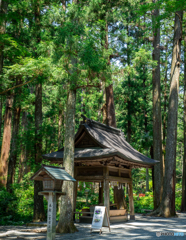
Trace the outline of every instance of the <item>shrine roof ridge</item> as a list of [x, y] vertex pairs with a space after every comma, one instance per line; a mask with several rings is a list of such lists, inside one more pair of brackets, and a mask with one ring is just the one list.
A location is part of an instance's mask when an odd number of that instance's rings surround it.
[[122, 130], [119, 129], [114, 127], [109, 126], [99, 122], [86, 117], [87, 116], [81, 115], [83, 118], [83, 122], [80, 124], [82, 125], [86, 124], [90, 126], [91, 127], [92, 127], [104, 130], [124, 137], [124, 132], [123, 134]]

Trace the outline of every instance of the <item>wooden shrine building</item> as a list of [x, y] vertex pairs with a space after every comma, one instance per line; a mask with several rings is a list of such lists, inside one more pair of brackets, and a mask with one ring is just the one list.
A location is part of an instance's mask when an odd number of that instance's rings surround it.
[[[109, 184], [118, 183], [119, 185], [126, 184], [128, 185], [129, 195], [130, 219], [135, 219], [134, 211], [133, 194], [131, 170], [133, 168], [143, 167], [148, 168], [152, 168], [158, 161], [148, 158], [133, 148], [126, 140], [121, 130], [113, 127], [109, 127], [103, 124], [84, 117], [84, 121], [80, 125], [78, 131], [75, 136], [75, 153], [74, 158], [75, 170], [74, 177], [77, 181], [92, 182], [98, 182], [102, 184], [103, 188], [102, 194], [104, 194], [104, 200], [103, 205], [107, 207], [109, 215], [114, 218], [114, 213], [110, 211], [110, 207]], [[64, 147], [56, 152], [43, 155], [43, 159], [47, 159], [53, 163], [62, 164]], [[76, 184], [76, 190], [77, 188], [77, 182]]]

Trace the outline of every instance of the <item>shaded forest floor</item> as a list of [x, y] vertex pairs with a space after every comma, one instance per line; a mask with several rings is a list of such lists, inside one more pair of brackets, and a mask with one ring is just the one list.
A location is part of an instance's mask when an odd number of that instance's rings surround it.
[[[65, 240], [76, 239], [80, 240], [99, 239], [133, 239], [131, 240], [138, 239], [156, 239], [156, 232], [169, 232], [184, 233], [185, 236], [181, 237], [177, 236], [172, 237], [170, 236], [162, 236], [157, 239], [186, 239], [186, 218], [186, 213], [179, 213], [177, 218], [168, 218], [170, 219], [153, 217], [142, 216], [142, 215], [137, 213], [135, 221], [129, 221], [125, 223], [115, 224], [111, 224], [111, 232], [110, 234], [107, 228], [103, 228], [103, 233], [100, 237], [98, 231], [94, 231], [91, 235], [90, 230], [91, 224], [82, 224], [76, 223], [77, 229], [78, 227], [79, 232], [72, 234], [56, 234], [56, 240], [60, 240], [65, 239]], [[36, 227], [16, 226], [0, 226], [0, 240], [9, 239], [41, 239], [46, 240], [46, 227], [42, 227], [40, 228]]]

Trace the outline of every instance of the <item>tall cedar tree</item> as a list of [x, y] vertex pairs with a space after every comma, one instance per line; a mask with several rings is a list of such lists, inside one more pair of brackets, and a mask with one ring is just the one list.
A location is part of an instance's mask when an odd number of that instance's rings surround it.
[[[35, 91], [35, 164], [40, 165], [42, 161], [42, 86], [41, 79], [38, 78], [38, 83], [36, 84]], [[34, 210], [33, 221], [43, 221], [45, 218], [43, 196], [37, 194], [43, 190], [42, 181], [34, 181]], [[41, 30], [40, 27], [41, 27], [40, 22], [40, 14], [41, 9], [40, 8], [41, 2], [40, 0], [36, 0], [34, 3], [35, 19], [35, 27], [36, 41], [38, 45], [41, 40], [40, 33]]]
[[[75, 75], [77, 78], [77, 67], [76, 69], [77, 61], [76, 59], [73, 55], [71, 58], [71, 67], [69, 70], [69, 76], [72, 80], [68, 93], [67, 100], [66, 108], [65, 125], [65, 129], [64, 150], [63, 167], [65, 167], [65, 169], [73, 178], [74, 176], [74, 147], [75, 125], [75, 121], [76, 99], [76, 90], [73, 89], [72, 86], [75, 85], [74, 78]], [[74, 192], [75, 185], [74, 187], [74, 182], [69, 181], [65, 181], [63, 184], [63, 190], [66, 194], [65, 197], [61, 197], [60, 214], [59, 221], [57, 226], [56, 231], [60, 233], [73, 233], [77, 231], [77, 229], [74, 224], [73, 218], [74, 200]], [[78, 4], [78, 0], [73, 0], [73, 3]], [[75, 23], [77, 19], [73, 19], [71, 20]], [[65, 0], [64, 2], [63, 0], [63, 10], [64, 8]]]
[[176, 152], [177, 130], [177, 125], [178, 103], [179, 80], [180, 70], [180, 61], [181, 47], [182, 27], [182, 23], [183, 11], [177, 11], [175, 14], [174, 30], [173, 49], [172, 53], [171, 76], [170, 82], [171, 82], [170, 88], [169, 101], [168, 111], [167, 134], [166, 148], [165, 163], [165, 173], [163, 185], [163, 191], [162, 200], [160, 206], [151, 214], [157, 214], [166, 217], [170, 217], [175, 215], [175, 194], [176, 160]]
[[[11, 123], [12, 109], [11, 111], [13, 101], [13, 97], [11, 96], [7, 96], [6, 105], [6, 111], [4, 119], [4, 128], [2, 144], [1, 149], [0, 168], [0, 186], [6, 186], [8, 166], [8, 160], [10, 148], [11, 134], [12, 133], [8, 131], [11, 131]], [[6, 0], [2, 0], [1, 2], [0, 0], [0, 35], [1, 35], [5, 34], [6, 30], [6, 15], [8, 6], [8, 2]], [[0, 74], [2, 74], [3, 66], [3, 51], [4, 47], [3, 43], [0, 43]], [[0, 89], [2, 89], [2, 82], [0, 82]]]
[[[113, 127], [117, 127], [116, 122], [115, 112], [114, 99], [113, 84], [109, 84], [111, 85], [105, 87], [106, 99], [106, 106], [107, 107], [103, 106], [103, 111], [104, 109], [106, 110], [102, 113], [107, 116], [106, 117], [105, 123], [109, 126]], [[119, 208], [125, 208], [126, 204], [125, 205], [124, 191], [122, 188], [118, 190], [117, 188], [114, 188], [114, 198], [115, 202]], [[106, 52], [109, 48], [108, 29], [108, 24], [107, 19], [106, 17], [108, 12], [104, 12], [106, 13], [101, 17], [105, 20], [105, 28], [103, 32], [104, 33], [103, 35], [104, 47], [106, 50]], [[111, 56], [109, 56], [108, 61], [108, 66], [110, 67], [111, 64], [110, 61]], [[102, 192], [102, 190], [103, 189], [99, 188], [99, 191]], [[106, 11], [110, 11], [107, 8], [106, 6]], [[104, 113], [105, 112], [107, 113]]]
[[[184, 36], [184, 119], [184, 150], [183, 163], [183, 167], [182, 184], [182, 197], [181, 210], [182, 212], [186, 212], [186, 36]], [[185, 29], [183, 30], [186, 30], [186, 26]]]
[[[162, 153], [162, 135], [161, 131], [162, 127], [161, 116], [161, 103], [160, 82], [160, 48], [159, 50], [160, 42], [160, 28], [156, 23], [157, 19], [159, 15], [159, 9], [155, 8], [152, 12], [153, 35], [153, 60], [157, 61], [157, 65], [153, 70], [152, 76], [153, 86], [153, 158], [160, 161], [159, 163], [154, 166], [154, 209], [158, 208], [160, 204], [162, 195], [163, 174]], [[158, 0], [152, 0], [155, 4]]]
[[[18, 143], [18, 139], [19, 128], [20, 116], [21, 108], [18, 95], [17, 95], [18, 93], [17, 88], [15, 92], [13, 111], [13, 126], [12, 133], [11, 146], [10, 159], [9, 157], [8, 168], [7, 185], [7, 190], [8, 192], [12, 192], [12, 190], [11, 185], [13, 184], [15, 175], [15, 170], [17, 158]], [[18, 89], [19, 91], [20, 93], [20, 89]]]
[[12, 116], [12, 110], [13, 100], [13, 96], [11, 95], [9, 96], [7, 96], [6, 103], [6, 107], [4, 119], [4, 127], [2, 144], [1, 149], [0, 169], [0, 186], [2, 186], [6, 187], [7, 180], [8, 166], [8, 162], [10, 149], [11, 137]]

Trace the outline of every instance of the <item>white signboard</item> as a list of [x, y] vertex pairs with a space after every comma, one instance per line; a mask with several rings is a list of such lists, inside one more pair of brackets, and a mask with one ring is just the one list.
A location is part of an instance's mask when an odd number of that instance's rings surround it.
[[110, 225], [107, 209], [105, 206], [96, 206], [94, 210], [94, 213], [92, 223], [91, 232], [93, 228], [94, 229], [99, 229], [101, 234], [102, 227], [108, 227], [110, 231]]

